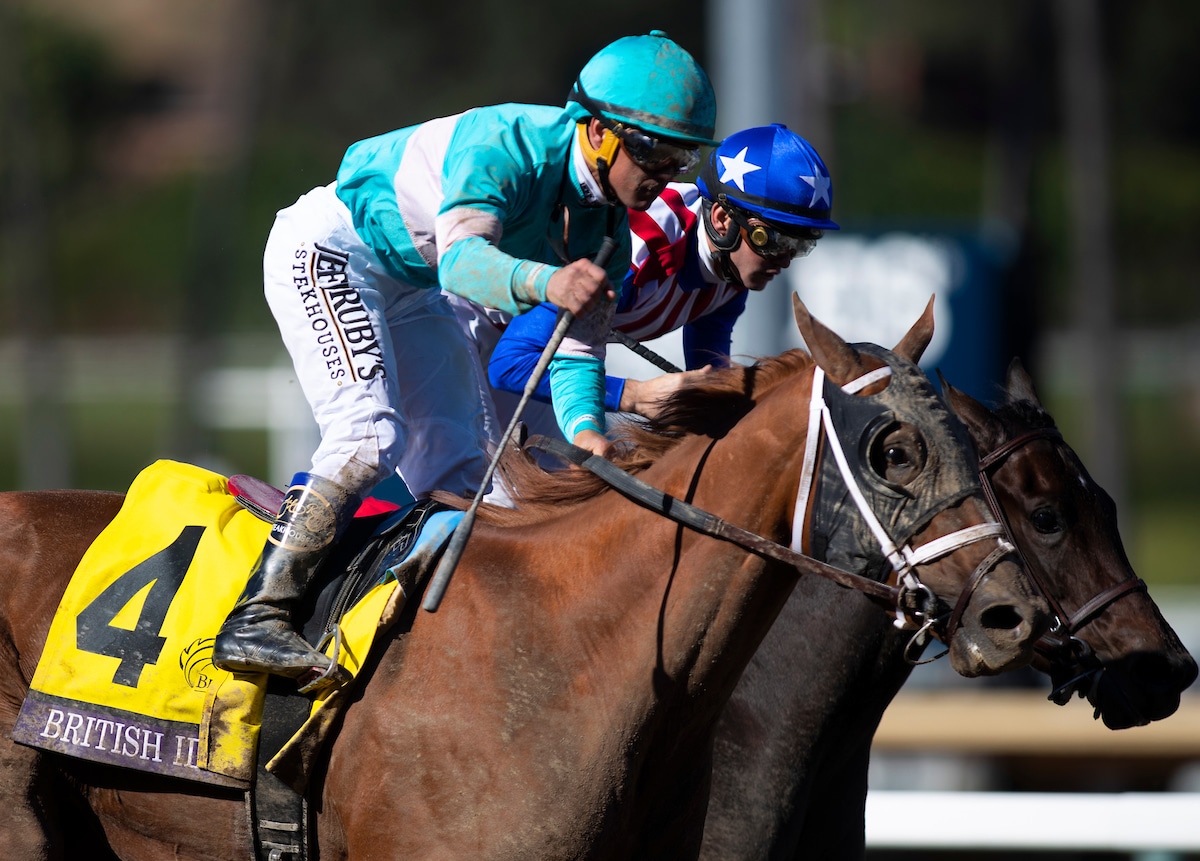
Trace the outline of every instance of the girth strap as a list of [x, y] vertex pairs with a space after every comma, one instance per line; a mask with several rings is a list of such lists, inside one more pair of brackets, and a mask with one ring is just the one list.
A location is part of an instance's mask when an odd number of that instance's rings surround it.
[[254, 785], [248, 794], [256, 861], [305, 861], [311, 856], [309, 809], [306, 797], [265, 768], [268, 762], [307, 719], [311, 705], [310, 698], [297, 694], [294, 684], [285, 686], [280, 679], [272, 676], [268, 683], [256, 756], [256, 776]]
[[666, 493], [627, 473], [611, 462], [559, 439], [537, 435], [529, 438], [525, 447], [547, 452], [564, 461], [589, 470], [627, 498], [671, 520], [703, 534], [733, 543], [757, 555], [773, 559], [791, 566], [800, 572], [824, 577], [842, 586], [859, 591], [891, 610], [897, 607], [901, 593], [901, 589], [826, 564], [748, 531]]

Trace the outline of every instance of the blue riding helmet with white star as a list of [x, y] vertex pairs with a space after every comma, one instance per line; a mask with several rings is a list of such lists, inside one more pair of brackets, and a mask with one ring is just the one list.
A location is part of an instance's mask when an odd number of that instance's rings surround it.
[[697, 186], [708, 200], [718, 203], [728, 203], [773, 224], [801, 226], [824, 230], [836, 230], [840, 227], [830, 219], [833, 195], [832, 182], [825, 164], [810, 143], [780, 123], [747, 129], [732, 134], [710, 153], [697, 178]]

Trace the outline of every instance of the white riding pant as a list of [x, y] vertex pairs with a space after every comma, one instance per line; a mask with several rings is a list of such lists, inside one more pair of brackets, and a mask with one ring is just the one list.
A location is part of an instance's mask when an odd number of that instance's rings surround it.
[[265, 294], [319, 428], [322, 440], [312, 459], [311, 471], [362, 495], [395, 470], [417, 499], [427, 498], [435, 488], [473, 497], [489, 463], [489, 429], [495, 425], [480, 359], [441, 292], [402, 282], [391, 276], [353, 228], [350, 214], [331, 186], [316, 188], [277, 214], [264, 254]]

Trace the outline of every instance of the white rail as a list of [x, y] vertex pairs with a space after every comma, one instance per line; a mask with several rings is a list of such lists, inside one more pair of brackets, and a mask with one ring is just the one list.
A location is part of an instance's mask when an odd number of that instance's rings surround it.
[[[1145, 853], [1200, 852], [1200, 792], [1030, 792], [944, 791], [946, 787], [871, 789], [866, 806], [866, 844], [873, 849], [985, 851], [1110, 851], [1146, 857]], [[1143, 727], [1112, 732], [1093, 719], [1087, 703], [1076, 699], [1061, 709], [1046, 702], [1043, 692], [967, 689], [950, 691], [904, 691], [885, 712], [872, 749], [875, 757], [959, 756], [970, 762], [1005, 756], [1104, 759], [1116, 774], [1124, 764], [1157, 763], [1160, 768], [1200, 761], [1200, 696], [1185, 695], [1178, 711], [1168, 719]]]
[[1100, 850], [1117, 852], [1174, 851], [1200, 851], [1200, 793], [1039, 793], [870, 791], [866, 808], [866, 838], [868, 847], [876, 849], [1040, 850]]

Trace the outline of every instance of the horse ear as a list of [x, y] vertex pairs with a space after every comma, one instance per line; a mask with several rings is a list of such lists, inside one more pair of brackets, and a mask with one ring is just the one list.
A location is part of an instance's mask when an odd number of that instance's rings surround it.
[[967, 428], [978, 450], [982, 452], [991, 451], [1000, 445], [1003, 437], [1003, 425], [990, 409], [969, 395], [953, 387], [945, 378], [939, 369], [937, 373], [945, 400], [953, 413], [960, 419]]
[[1028, 401], [1042, 408], [1041, 402], [1038, 398], [1033, 386], [1032, 380], [1019, 358], [1014, 357], [1011, 362], [1007, 371], [1006, 386], [1007, 395], [1010, 402]]
[[893, 348], [893, 352], [915, 364], [919, 362], [920, 358], [931, 341], [934, 330], [934, 319], [933, 308], [935, 296], [931, 296], [923, 313], [897, 345]]
[[863, 373], [862, 356], [843, 339], [811, 315], [797, 294], [793, 292], [792, 297], [795, 321], [812, 357], [834, 383], [841, 385], [855, 379]]

